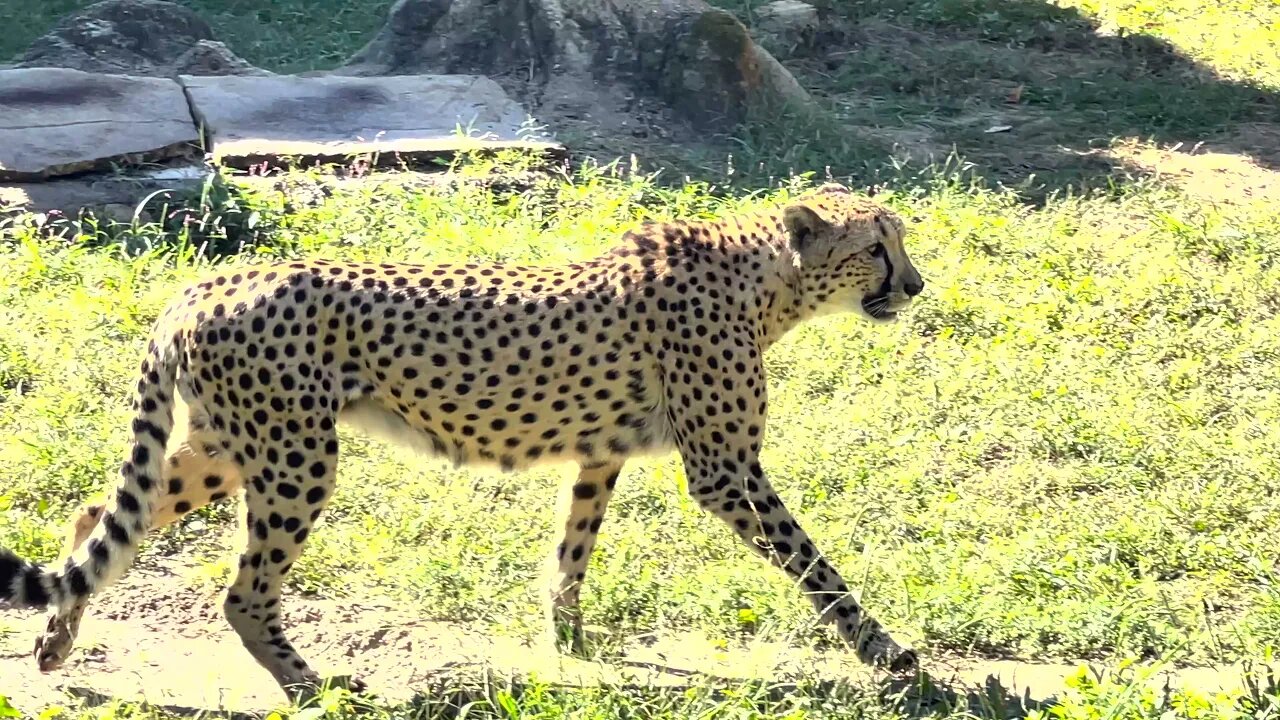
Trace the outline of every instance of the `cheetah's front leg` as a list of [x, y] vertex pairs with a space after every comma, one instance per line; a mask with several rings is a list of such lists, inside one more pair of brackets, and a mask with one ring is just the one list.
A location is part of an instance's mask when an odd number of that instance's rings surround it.
[[[709, 384], [703, 404], [690, 397], [687, 387], [675, 381], [673, 375], [667, 377], [666, 396], [674, 432], [688, 478], [688, 490], [701, 507], [726, 521], [751, 548], [771, 561], [801, 586], [819, 614], [821, 622], [835, 623], [839, 634], [853, 646], [862, 661], [900, 673], [916, 669], [916, 652], [903, 647], [855, 600], [841, 576], [825, 559], [772, 489], [759, 462], [767, 411], [764, 375], [759, 353], [745, 354], [732, 373], [725, 372], [718, 384]], [[706, 406], [736, 409], [732, 412], [720, 412], [709, 418], [702, 412]], [[741, 346], [751, 347], [745, 339]]]
[[583, 467], [569, 493], [563, 531], [555, 553], [556, 570], [550, 591], [550, 623], [558, 645], [564, 649], [577, 654], [584, 653], [583, 629], [579, 604], [580, 592], [598, 532], [621, 469], [621, 465]]
[[688, 469], [690, 491], [701, 507], [727, 522], [747, 544], [798, 583], [814, 606], [822, 622], [835, 623], [839, 634], [854, 647], [863, 662], [888, 668], [895, 673], [914, 669], [917, 661], [914, 651], [903, 647], [853, 597], [839, 573], [822, 557], [821, 553], [773, 491], [758, 463], [753, 458], [740, 476], [724, 472], [725, 460], [713, 460], [709, 464], [723, 468], [718, 472], [695, 471]]

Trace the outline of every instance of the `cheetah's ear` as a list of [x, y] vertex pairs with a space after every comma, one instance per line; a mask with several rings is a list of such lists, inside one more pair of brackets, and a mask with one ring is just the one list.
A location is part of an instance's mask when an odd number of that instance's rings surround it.
[[815, 191], [816, 194], [834, 194], [847, 195], [851, 194], [850, 188], [842, 184], [834, 182], [827, 182], [820, 186]]
[[827, 221], [820, 217], [814, 209], [806, 204], [798, 203], [787, 207], [784, 212], [784, 225], [788, 232], [791, 248], [797, 252], [803, 252], [814, 236], [827, 229], [830, 225]]

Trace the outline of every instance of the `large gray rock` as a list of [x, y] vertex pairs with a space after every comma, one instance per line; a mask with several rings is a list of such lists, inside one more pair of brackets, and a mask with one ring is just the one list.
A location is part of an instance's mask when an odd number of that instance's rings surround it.
[[820, 14], [818, 8], [800, 0], [774, 0], [754, 10], [755, 19], [754, 28], [756, 35], [772, 47], [790, 48], [810, 43], [816, 36], [820, 28]]
[[635, 97], [657, 98], [680, 115], [703, 126], [744, 117], [751, 108], [807, 101], [808, 96], [786, 69], [753, 42], [745, 27], [728, 13], [699, 0], [397, 0], [383, 29], [338, 72], [359, 75], [414, 73], [470, 73], [507, 78], [508, 87], [523, 81], [522, 98], [551, 123], [561, 115], [587, 114], [606, 123], [614, 111], [626, 112]]
[[18, 67], [64, 67], [92, 72], [167, 77], [179, 74], [262, 74], [266, 72], [251, 66], [214, 39], [211, 28], [198, 14], [181, 5], [160, 0], [104, 0], [65, 17], [49, 32], [34, 41], [19, 59]]
[[181, 86], [173, 80], [92, 74], [63, 68], [31, 68], [0, 71], [0, 181], [26, 181], [109, 168], [115, 165], [156, 161], [199, 153], [199, 138]]
[[[214, 161], [237, 168], [288, 155], [338, 162], [351, 155], [375, 152], [392, 161], [396, 156], [439, 155], [477, 147], [522, 147], [555, 151], [560, 147], [548, 138], [523, 127], [528, 115], [492, 79], [458, 75], [369, 78], [325, 76], [311, 77], [181, 77], [195, 117], [203, 127]], [[458, 137], [458, 127], [469, 129], [469, 137]]]

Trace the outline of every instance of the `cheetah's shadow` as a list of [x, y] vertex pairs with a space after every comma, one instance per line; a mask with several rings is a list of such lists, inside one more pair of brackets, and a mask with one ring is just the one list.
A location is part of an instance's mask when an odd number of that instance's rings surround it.
[[[741, 680], [647, 662], [621, 661], [620, 665], [632, 666], [689, 681], [677, 684], [610, 684], [597, 686], [599, 690], [628, 697], [635, 701], [660, 702], [665, 698], [688, 701], [690, 692], [703, 693], [708, 705], [728, 700], [753, 702], [765, 716], [784, 713], [796, 697], [825, 701], [851, 707], [873, 704], [907, 718], [937, 717], [940, 713], [968, 712], [972, 717], [995, 720], [1024, 717], [1032, 711], [1053, 705], [1053, 696], [1035, 700], [1027, 689], [1021, 694], [1007, 687], [993, 674], [980, 685], [942, 681], [925, 672], [912, 677], [882, 679], [873, 683], [856, 684], [834, 680], [797, 681], [785, 680]], [[583, 692], [585, 686], [539, 682], [487, 673], [482, 678], [441, 675], [400, 708], [406, 717], [447, 719], [475, 716], [476, 711], [489, 708], [500, 717], [504, 703], [519, 702], [529, 694], [546, 699]], [[260, 720], [262, 714], [152, 703], [150, 707], [176, 717], [225, 718], [229, 720]], [[90, 706], [103, 706], [119, 699], [88, 688], [73, 687], [67, 690]], [[368, 714], [385, 715], [386, 709], [368, 707]], [[360, 713], [361, 703], [357, 702], [352, 709]]]
[[[617, 665], [636, 667], [687, 681], [673, 684], [611, 683], [598, 686], [599, 690], [640, 702], [660, 704], [668, 698], [686, 707], [691, 693], [702, 694], [708, 706], [728, 700], [753, 703], [764, 717], [782, 715], [797, 705], [797, 697], [847, 707], [877, 706], [905, 718], [921, 718], [966, 711], [971, 717], [994, 720], [1025, 717], [1028, 713], [1054, 705], [1055, 697], [1034, 698], [1028, 688], [1021, 693], [1006, 687], [996, 675], [988, 675], [981, 684], [945, 681], [923, 672], [912, 677], [884, 678], [874, 682], [855, 683], [839, 680], [741, 679], [720, 676], [647, 662], [615, 661]], [[454, 718], [472, 714], [477, 706], [488, 706], [501, 715], [500, 695], [519, 704], [526, 693], [545, 698], [579, 693], [587, 688], [578, 685], [532, 682], [522, 679], [489, 677], [482, 683], [440, 679], [435, 687], [418, 693], [410, 703], [412, 717]]]

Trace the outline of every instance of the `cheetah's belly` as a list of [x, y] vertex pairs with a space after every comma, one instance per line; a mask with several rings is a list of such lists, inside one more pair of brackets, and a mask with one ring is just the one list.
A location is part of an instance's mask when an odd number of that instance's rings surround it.
[[656, 373], [632, 366], [611, 380], [600, 374], [583, 387], [581, 380], [571, 383], [554, 373], [555, 383], [535, 387], [531, 380], [517, 377], [490, 392], [477, 390], [461, 394], [444, 389], [416, 393], [382, 387], [345, 405], [338, 419], [366, 433], [430, 455], [445, 457], [456, 465], [496, 465], [505, 470], [517, 470], [549, 462], [575, 461], [586, 464], [619, 462], [628, 457], [665, 452], [674, 446]]

